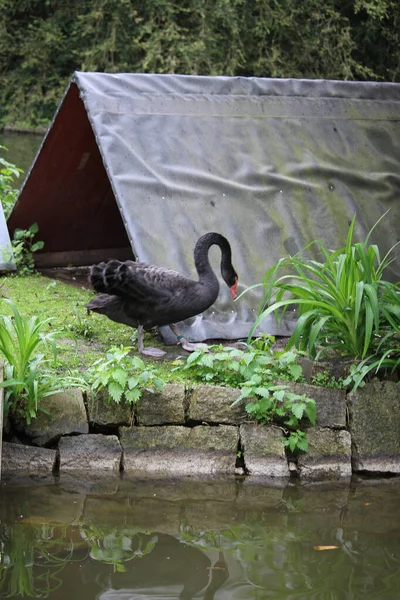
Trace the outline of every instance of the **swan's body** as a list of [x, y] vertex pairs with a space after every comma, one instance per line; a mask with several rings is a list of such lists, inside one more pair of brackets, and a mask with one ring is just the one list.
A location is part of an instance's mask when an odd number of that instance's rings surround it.
[[[203, 312], [213, 304], [218, 297], [219, 289], [218, 280], [209, 262], [208, 255], [209, 248], [216, 243], [221, 249], [221, 274], [230, 289], [232, 297], [236, 298], [237, 276], [231, 262], [231, 248], [226, 238], [217, 233], [209, 233], [202, 236], [196, 244], [194, 252], [195, 266], [199, 277], [198, 281], [187, 278], [175, 271], [161, 267], [133, 261], [122, 262], [115, 260], [91, 266], [90, 280], [95, 290], [102, 293], [87, 305], [88, 310], [103, 314], [114, 321], [138, 328], [138, 336], [139, 350], [143, 352], [143, 329], [148, 329], [155, 326], [170, 325], [172, 330], [177, 334], [174, 323], [194, 316]], [[190, 344], [183, 338], [182, 346], [190, 351]]]

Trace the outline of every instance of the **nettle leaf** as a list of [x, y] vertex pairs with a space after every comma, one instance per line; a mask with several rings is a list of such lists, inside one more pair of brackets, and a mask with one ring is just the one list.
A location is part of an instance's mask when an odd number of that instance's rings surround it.
[[303, 402], [299, 402], [291, 405], [291, 410], [295, 417], [299, 420], [301, 420], [305, 411], [307, 405]]
[[136, 388], [132, 389], [125, 392], [125, 396], [126, 400], [130, 403], [136, 403], [140, 398], [142, 393], [140, 389]]
[[257, 355], [257, 360], [258, 364], [263, 365], [261, 366], [270, 365], [274, 363], [274, 358], [270, 356]]
[[230, 405], [233, 406], [239, 402], [241, 400], [245, 398], [248, 398], [252, 393], [252, 388], [250, 387], [245, 386], [241, 388], [241, 392], [240, 395], [237, 400], [236, 400]]
[[286, 392], [286, 390], [284, 389], [278, 389], [274, 391], [273, 392], [273, 397], [279, 401], [281, 401], [284, 399]]
[[[138, 356], [134, 356], [132, 357], [128, 357], [130, 358], [130, 362], [132, 366], [141, 370], [146, 368], [146, 366], [143, 360]], [[125, 349], [129, 352], [131, 348], [130, 348]]]
[[297, 439], [297, 448], [302, 451], [306, 452], [308, 449], [308, 440], [304, 437], [302, 437]]
[[288, 367], [289, 371], [291, 375], [295, 381], [299, 379], [302, 375], [303, 374], [301, 365], [295, 364], [289, 364]]
[[281, 355], [280, 360], [286, 363], [292, 363], [296, 361], [298, 356], [295, 352], [291, 351], [286, 351], [288, 352], [285, 352]]
[[119, 403], [121, 399], [123, 392], [123, 388], [116, 382], [111, 382], [108, 386], [108, 391], [113, 400], [117, 403]]
[[207, 354], [205, 353], [202, 357], [199, 362], [201, 365], [206, 367], [211, 368], [213, 367], [214, 359], [212, 355], [211, 354]]
[[158, 391], [162, 391], [164, 383], [163, 382], [160, 378], [156, 377], [153, 381], [153, 383], [155, 387]]
[[238, 362], [242, 361], [245, 355], [246, 354], [237, 349], [233, 349], [232, 351], [228, 353], [228, 360], [232, 360], [236, 362]]
[[110, 377], [109, 373], [107, 371], [106, 373], [100, 374], [100, 379], [103, 386], [106, 386], [108, 384]]
[[213, 355], [213, 358], [217, 361], [226, 362], [229, 360], [229, 356], [227, 353], [221, 352], [223, 353], [217, 353]]
[[194, 352], [187, 358], [185, 368], [186, 368], [193, 364], [197, 362], [199, 358], [203, 355], [203, 352], [197, 351], [198, 352]]
[[130, 377], [129, 379], [128, 377], [127, 383], [129, 390], [131, 390], [139, 385], [139, 378], [135, 377]]
[[312, 424], [315, 425], [316, 421], [316, 404], [314, 400], [308, 399], [309, 400], [306, 406], [306, 407], [305, 411], [307, 416]]
[[251, 377], [249, 381], [250, 384], [254, 385], [258, 385], [263, 382], [261, 381], [263, 380], [260, 374], [254, 373]]
[[44, 247], [44, 243], [43, 241], [39, 241], [35, 243], [31, 246], [31, 252], [36, 252], [38, 250], [43, 248]]
[[125, 387], [126, 382], [128, 378], [128, 376], [127, 372], [122, 369], [118, 369], [112, 372], [112, 378], [117, 382], [123, 387]]
[[140, 377], [141, 381], [145, 384], [147, 384], [150, 378], [150, 373], [148, 371], [144, 371], [146, 372], [141, 373]]
[[255, 354], [253, 353], [246, 353], [242, 355], [242, 359], [245, 363], [248, 367], [253, 360], [254, 360], [255, 356]]
[[270, 396], [270, 392], [269, 388], [256, 386], [258, 387], [253, 388], [253, 391], [260, 396], [264, 398], [266, 398]]
[[297, 444], [297, 437], [293, 436], [290, 436], [288, 441], [289, 447], [292, 453], [293, 452], [294, 452], [296, 448]]

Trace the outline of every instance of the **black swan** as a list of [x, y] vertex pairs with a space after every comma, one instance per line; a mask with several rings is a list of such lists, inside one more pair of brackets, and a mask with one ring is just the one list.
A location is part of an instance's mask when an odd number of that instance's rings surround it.
[[231, 261], [231, 248], [227, 239], [219, 233], [212, 232], [199, 237], [194, 250], [194, 262], [199, 277], [198, 281], [187, 278], [173, 270], [140, 262], [111, 260], [91, 267], [89, 279], [95, 290], [102, 294], [87, 303], [87, 310], [105, 315], [112, 320], [138, 329], [138, 352], [152, 356], [161, 356], [166, 353], [156, 348], [145, 349], [143, 343], [143, 330], [156, 326], [169, 325], [184, 349], [191, 352], [197, 348], [180, 335], [174, 323], [198, 315], [210, 307], [216, 301], [219, 291], [218, 280], [209, 262], [208, 252], [211, 245], [218, 245], [221, 250], [221, 275], [230, 289], [231, 296], [235, 300], [238, 277]]

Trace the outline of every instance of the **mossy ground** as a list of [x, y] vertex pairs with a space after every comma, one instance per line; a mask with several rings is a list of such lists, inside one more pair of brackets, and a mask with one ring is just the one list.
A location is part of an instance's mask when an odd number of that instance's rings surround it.
[[[50, 319], [46, 327], [55, 333], [57, 349], [57, 368], [64, 373], [82, 373], [96, 360], [104, 356], [111, 346], [130, 346], [135, 353], [137, 347], [136, 330], [116, 323], [101, 315], [87, 313], [85, 306], [96, 294], [90, 289], [65, 283], [36, 274], [25, 277], [12, 275], [0, 278], [0, 290], [2, 299], [7, 298], [15, 303], [20, 313], [28, 317], [37, 316], [41, 319]], [[167, 379], [177, 380], [181, 378], [176, 374], [169, 375], [172, 368], [170, 363], [157, 361], [157, 367]], [[150, 333], [145, 333], [145, 344], [155, 346], [163, 347], [161, 338]], [[11, 314], [11, 310], [6, 302], [1, 302], [1, 314]]]

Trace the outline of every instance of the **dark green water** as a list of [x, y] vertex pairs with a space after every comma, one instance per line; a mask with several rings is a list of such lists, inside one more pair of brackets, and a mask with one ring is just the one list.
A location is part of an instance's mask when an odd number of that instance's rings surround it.
[[0, 598], [28, 597], [72, 600], [217, 599], [388, 599], [398, 598], [400, 587], [400, 486], [399, 480], [363, 481], [333, 485], [292, 485], [273, 487], [250, 480], [222, 479], [142, 480], [114, 477], [98, 481], [64, 476], [60, 481], [44, 480], [34, 483], [28, 478], [13, 482], [3, 481], [0, 487]]
[[20, 187], [28, 170], [30, 167], [36, 155], [36, 153], [42, 141], [43, 136], [36, 134], [19, 134], [15, 133], [11, 134], [4, 134], [0, 133], [0, 146], [4, 146], [7, 148], [7, 152], [0, 150], [0, 156], [4, 158], [9, 162], [12, 163], [23, 170], [24, 172], [15, 183], [16, 188]]

